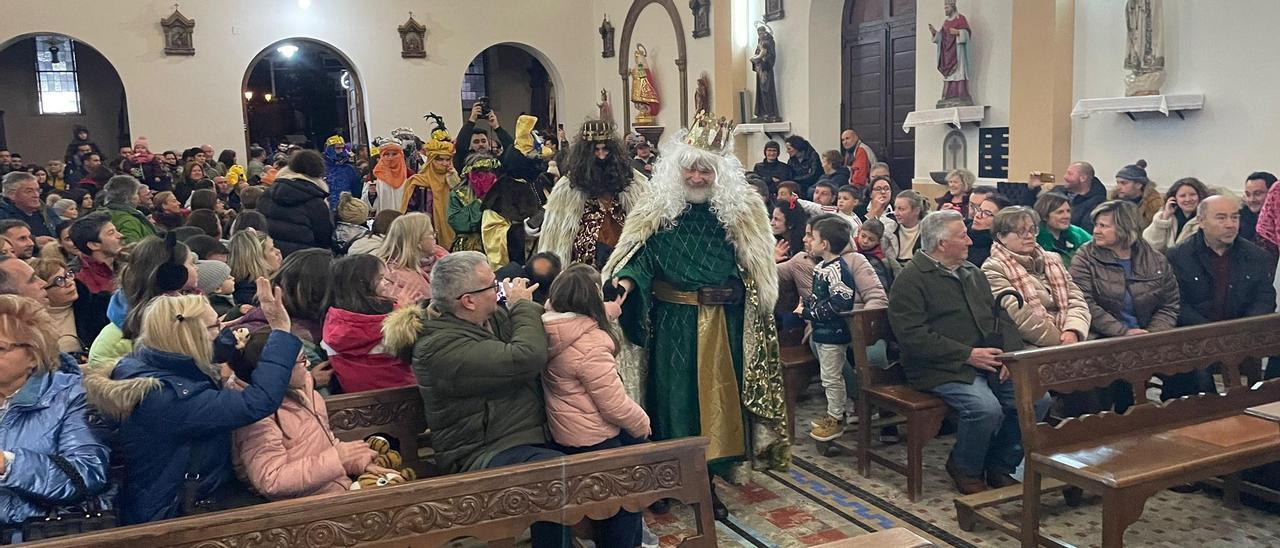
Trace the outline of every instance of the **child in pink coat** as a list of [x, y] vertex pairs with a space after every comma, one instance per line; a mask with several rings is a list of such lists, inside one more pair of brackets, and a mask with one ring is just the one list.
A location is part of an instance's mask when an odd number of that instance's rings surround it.
[[650, 435], [650, 421], [644, 410], [626, 394], [618, 372], [615, 356], [619, 345], [609, 326], [610, 317], [618, 317], [619, 306], [609, 302], [613, 314], [607, 314], [602, 292], [599, 272], [589, 265], [577, 264], [562, 272], [551, 285], [543, 321], [549, 337], [548, 365], [542, 376], [547, 408], [548, 424], [554, 441], [573, 453], [624, 446], [623, 431], [633, 439], [643, 439]]
[[[237, 470], [258, 493], [271, 500], [280, 500], [349, 490], [353, 478], [367, 472], [383, 474], [396, 472], [372, 464], [377, 454], [365, 441], [344, 442], [337, 439], [331, 431], [323, 396], [316, 392], [304, 353], [299, 353], [286, 395], [279, 409], [269, 416], [233, 432], [233, 457]], [[238, 348], [229, 363], [235, 375], [226, 382], [231, 389], [243, 389], [246, 385], [241, 379], [250, 378], [267, 339], [269, 328], [250, 334], [245, 328], [236, 334]]]

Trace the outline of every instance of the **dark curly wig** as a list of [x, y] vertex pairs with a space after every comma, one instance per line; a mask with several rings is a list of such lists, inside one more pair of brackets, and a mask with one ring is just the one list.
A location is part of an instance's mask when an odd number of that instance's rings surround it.
[[607, 194], [617, 196], [627, 189], [632, 179], [632, 170], [629, 156], [621, 140], [612, 136], [606, 143], [610, 154], [607, 160], [599, 161], [595, 158], [594, 148], [597, 143], [578, 137], [570, 149], [566, 165], [562, 171], [568, 176], [573, 187], [585, 192], [592, 199]]

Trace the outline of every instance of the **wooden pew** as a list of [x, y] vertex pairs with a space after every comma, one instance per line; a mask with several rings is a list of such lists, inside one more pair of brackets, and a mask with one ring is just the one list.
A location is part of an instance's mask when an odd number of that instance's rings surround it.
[[[784, 400], [787, 416], [787, 428], [791, 440], [796, 441], [796, 414], [800, 398], [819, 372], [818, 362], [807, 344], [803, 344], [804, 328], [783, 331], [779, 333], [780, 358], [783, 374]], [[807, 438], [807, 425], [803, 425], [801, 435]]]
[[[859, 396], [856, 409], [859, 420], [854, 451], [857, 456], [859, 473], [868, 478], [872, 461], [907, 477], [908, 498], [913, 502], [921, 497], [923, 479], [923, 447], [937, 435], [948, 408], [940, 398], [911, 388], [907, 383], [901, 364], [894, 361], [888, 370], [872, 366], [867, 348], [882, 340], [889, 346], [896, 342], [888, 321], [887, 308], [868, 308], [854, 311], [846, 316], [852, 336], [853, 365], [859, 381]], [[906, 425], [907, 463], [903, 464], [871, 450], [872, 435], [885, 425]], [[892, 412], [895, 417], [876, 421], [869, 420], [873, 409]]]
[[[1280, 423], [1245, 414], [1246, 408], [1280, 400], [1280, 378], [1251, 385], [1241, 382], [1240, 365], [1280, 352], [1280, 315], [1269, 315], [1151, 334], [1012, 353], [999, 357], [1012, 373], [1025, 453], [1024, 485], [1008, 489], [1022, 491], [1023, 512], [1020, 530], [1022, 546], [1065, 544], [1039, 534], [1039, 510], [1042, 478], [1054, 479], [1102, 497], [1103, 547], [1122, 547], [1124, 530], [1141, 516], [1146, 499], [1169, 487], [1227, 474], [1226, 499], [1233, 500], [1238, 483], [1231, 478], [1242, 469], [1280, 460]], [[1110, 411], [1066, 419], [1056, 426], [1036, 422], [1032, 403], [1047, 391], [1066, 393], [1106, 387], [1120, 379], [1133, 387], [1136, 404], [1122, 415]], [[1182, 373], [1216, 364], [1220, 366], [1225, 392], [1190, 396], [1161, 404], [1146, 400], [1145, 382], [1154, 375]], [[975, 508], [964, 497], [956, 501], [960, 521], [973, 520]], [[1005, 530], [1018, 530], [1001, 523], [992, 523]]]
[[565, 457], [555, 460], [421, 480], [404, 484], [353, 492], [314, 496], [34, 543], [30, 546], [50, 548], [172, 546], [226, 547], [243, 546], [439, 546], [456, 539], [472, 537], [501, 546], [515, 546], [514, 538], [538, 520], [572, 525], [585, 518], [602, 519], [624, 509], [638, 512], [659, 499], [672, 498], [691, 505], [697, 518], [697, 535], [684, 540], [682, 546], [711, 548], [717, 545], [705, 456], [706, 438], [687, 438]]
[[328, 410], [331, 429], [339, 439], [346, 441], [361, 440], [376, 434], [387, 437], [401, 454], [405, 466], [413, 468], [421, 477], [436, 475], [421, 454], [423, 449], [430, 446], [422, 439], [427, 428], [421, 396], [417, 386], [407, 386], [331, 396], [325, 400]]

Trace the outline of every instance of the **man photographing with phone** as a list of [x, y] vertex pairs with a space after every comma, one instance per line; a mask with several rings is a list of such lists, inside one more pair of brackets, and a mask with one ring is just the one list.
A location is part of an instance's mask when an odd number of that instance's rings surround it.
[[[492, 109], [487, 96], [478, 99], [471, 109], [468, 119], [463, 125], [457, 136], [456, 143], [465, 144], [468, 148], [455, 155], [453, 160], [457, 171], [461, 172], [466, 164], [466, 159], [470, 154], [479, 152], [490, 153], [496, 156], [503, 150], [508, 149], [514, 145], [514, 138], [505, 129], [501, 128], [496, 112]], [[490, 131], [477, 130], [476, 125], [478, 120], [485, 120]]]

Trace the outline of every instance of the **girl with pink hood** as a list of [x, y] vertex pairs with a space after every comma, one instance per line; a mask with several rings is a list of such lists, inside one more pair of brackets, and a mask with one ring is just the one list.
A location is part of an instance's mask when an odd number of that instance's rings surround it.
[[549, 337], [548, 353], [549, 363], [542, 377], [547, 405], [548, 422], [554, 441], [574, 453], [623, 446], [623, 430], [632, 438], [641, 439], [650, 435], [650, 421], [644, 410], [626, 395], [617, 367], [615, 356], [619, 346], [609, 324], [610, 318], [616, 318], [621, 310], [617, 303], [604, 303], [600, 274], [591, 265], [577, 264], [562, 272], [551, 285], [543, 321]]

